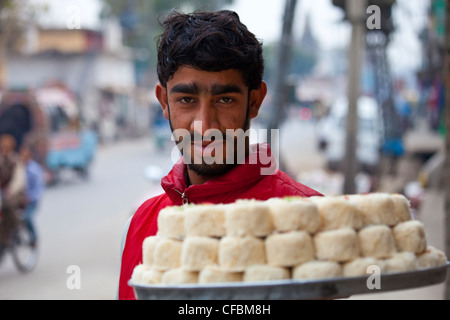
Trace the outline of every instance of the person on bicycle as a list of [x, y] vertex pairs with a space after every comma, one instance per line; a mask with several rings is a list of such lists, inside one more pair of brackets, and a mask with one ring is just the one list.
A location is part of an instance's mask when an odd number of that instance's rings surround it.
[[11, 230], [17, 222], [17, 210], [23, 208], [26, 200], [25, 190], [26, 184], [26, 176], [25, 167], [16, 151], [16, 142], [14, 136], [7, 134], [2, 134], [0, 137], [0, 180], [1, 202], [0, 238], [0, 244], [6, 246], [8, 243]]
[[32, 147], [27, 144], [21, 147], [20, 152], [21, 159], [25, 165], [26, 175], [26, 195], [27, 203], [24, 212], [24, 219], [26, 227], [30, 232], [31, 240], [31, 245], [35, 246], [37, 242], [37, 235], [34, 226], [34, 216], [45, 187], [44, 172], [40, 164], [35, 161], [32, 156]]

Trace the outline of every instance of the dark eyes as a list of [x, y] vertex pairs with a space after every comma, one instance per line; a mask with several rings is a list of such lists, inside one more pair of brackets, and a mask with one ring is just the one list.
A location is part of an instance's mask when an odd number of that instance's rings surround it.
[[177, 100], [180, 102], [186, 104], [192, 103], [194, 100], [193, 98], [187, 97], [183, 97]]
[[220, 103], [229, 104], [235, 101], [234, 100], [234, 99], [230, 97], [224, 97], [219, 100]]
[[[219, 103], [224, 104], [229, 104], [234, 102], [236, 100], [230, 97], [222, 97], [216, 101]], [[194, 103], [195, 101], [195, 99], [190, 97], [182, 97], [176, 100], [181, 103], [186, 104]]]

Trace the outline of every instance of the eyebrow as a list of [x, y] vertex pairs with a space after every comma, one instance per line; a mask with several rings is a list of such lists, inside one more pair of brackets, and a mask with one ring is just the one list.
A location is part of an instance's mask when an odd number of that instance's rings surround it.
[[179, 84], [174, 86], [170, 91], [170, 93], [198, 94], [203, 93], [214, 95], [220, 95], [230, 93], [238, 93], [242, 94], [243, 92], [242, 88], [236, 85], [228, 84], [223, 85], [215, 84], [210, 87], [206, 87], [200, 86], [195, 83], [189, 84]]

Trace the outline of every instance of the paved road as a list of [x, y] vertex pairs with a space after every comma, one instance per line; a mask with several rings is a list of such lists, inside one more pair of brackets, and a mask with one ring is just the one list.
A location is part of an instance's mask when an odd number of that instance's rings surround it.
[[[0, 299], [114, 299], [119, 271], [119, 252], [120, 240], [125, 222], [134, 209], [145, 199], [162, 191], [159, 184], [150, 182], [144, 179], [144, 169], [151, 164], [161, 166], [166, 169], [171, 166], [171, 146], [161, 151], [155, 150], [149, 139], [140, 139], [101, 148], [94, 164], [91, 179], [87, 182], [68, 175], [60, 185], [48, 189], [38, 215], [37, 223], [41, 237], [41, 252], [39, 264], [33, 272], [24, 275], [16, 271], [9, 257], [0, 267]], [[304, 171], [320, 169], [324, 162], [315, 150], [315, 137], [314, 128], [310, 123], [302, 122], [297, 119], [292, 119], [283, 126], [280, 144], [283, 156], [294, 175]], [[425, 202], [419, 217], [425, 224], [429, 243], [441, 249], [444, 248], [443, 210], [443, 193], [439, 190], [430, 190], [426, 195]], [[381, 294], [354, 296], [350, 299], [443, 299], [443, 284], [426, 288]], [[66, 272], [70, 266], [76, 266], [80, 272], [80, 289], [68, 289], [67, 282], [75, 274]]]
[[[90, 181], [82, 181], [68, 172], [64, 174], [62, 184], [47, 189], [37, 219], [37, 225], [41, 239], [39, 264], [35, 270], [28, 274], [21, 274], [15, 269], [9, 255], [0, 267], [0, 299], [111, 299], [115, 297], [119, 268], [119, 253], [120, 239], [125, 222], [134, 209], [147, 197], [160, 191], [160, 187], [145, 180], [143, 175], [145, 167], [151, 164], [160, 164], [168, 161], [163, 153], [154, 152], [151, 143], [147, 138], [113, 145], [101, 147], [93, 166]], [[69, 290], [66, 282], [73, 279], [74, 272], [67, 273], [69, 266], [79, 267], [81, 288]]]
[[325, 166], [325, 161], [323, 155], [317, 151], [318, 141], [316, 127], [313, 121], [304, 121], [299, 118], [290, 118], [288, 121], [284, 122], [280, 130], [280, 158], [284, 163], [287, 169], [294, 175], [299, 175], [303, 173], [321, 169]]
[[[120, 241], [124, 224], [131, 213], [145, 199], [162, 191], [158, 183], [152, 183], [144, 179], [144, 169], [152, 164], [166, 171], [172, 164], [171, 156], [172, 146], [170, 142], [165, 150], [156, 150], [150, 139], [141, 139], [101, 147], [93, 166], [90, 181], [83, 181], [66, 172], [60, 185], [47, 189], [37, 219], [37, 225], [41, 239], [39, 264], [35, 270], [28, 274], [21, 274], [15, 269], [9, 255], [0, 267], [0, 299], [111, 299], [115, 297], [119, 268], [119, 253]], [[288, 165], [296, 172], [299, 168], [310, 169], [317, 166], [317, 156], [314, 152], [314, 136], [313, 127], [307, 123], [301, 123], [294, 119], [283, 126], [280, 145], [283, 152], [282, 157], [288, 160]], [[72, 283], [74, 274], [72, 270], [80, 270], [80, 289], [68, 289], [67, 282]], [[296, 139], [300, 130], [305, 139]]]

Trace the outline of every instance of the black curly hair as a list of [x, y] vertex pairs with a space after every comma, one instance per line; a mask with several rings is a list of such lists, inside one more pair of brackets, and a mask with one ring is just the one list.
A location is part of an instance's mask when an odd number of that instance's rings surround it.
[[218, 72], [231, 69], [241, 70], [246, 85], [252, 90], [260, 88], [264, 72], [264, 60], [262, 50], [262, 43], [241, 22], [238, 14], [232, 11], [223, 10], [216, 12], [196, 12], [188, 14], [172, 11], [161, 24], [165, 31], [158, 37], [158, 58], [157, 69], [159, 81], [164, 87], [180, 66], [186, 66], [205, 71]]

